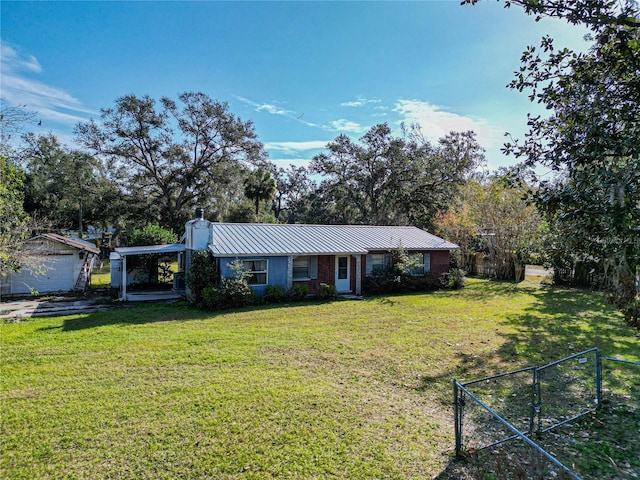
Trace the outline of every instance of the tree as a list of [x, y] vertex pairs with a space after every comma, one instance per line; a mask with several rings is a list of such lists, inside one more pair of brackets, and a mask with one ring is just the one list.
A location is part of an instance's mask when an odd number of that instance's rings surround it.
[[258, 169], [250, 173], [248, 178], [244, 182], [244, 193], [247, 198], [255, 202], [255, 215], [257, 216], [259, 212], [259, 203], [263, 200], [269, 200], [273, 198], [276, 191], [276, 183], [269, 171], [262, 169]]
[[[136, 269], [141, 269], [146, 270], [150, 282], [156, 283], [160, 275], [162, 282], [171, 278], [170, 262], [166, 261], [166, 255], [160, 254], [145, 254], [147, 255], [132, 256], [127, 263], [127, 269], [129, 272]], [[149, 224], [140, 229], [135, 229], [132, 234], [130, 240], [127, 242], [128, 246], [163, 245], [176, 243], [177, 237], [173, 232], [155, 224]]]
[[529, 46], [522, 56], [522, 65], [510, 87], [519, 91], [529, 91], [531, 100], [542, 104], [553, 113], [548, 117], [529, 117], [530, 130], [523, 142], [516, 141], [505, 144], [505, 151], [524, 158], [529, 165], [545, 165], [562, 175], [553, 181], [541, 181], [533, 195], [540, 209], [560, 232], [571, 232], [566, 236], [567, 248], [586, 258], [597, 260], [604, 266], [606, 291], [609, 299], [621, 309], [628, 324], [640, 329], [640, 295], [636, 283], [640, 271], [640, 105], [640, 11], [635, 1], [585, 0], [570, 2], [520, 0], [506, 3], [522, 6], [528, 14], [561, 18], [571, 23], [583, 25], [590, 29], [593, 44], [587, 53], [576, 53], [566, 49], [556, 50], [553, 39], [544, 36], [539, 50]]
[[327, 145], [328, 152], [317, 155], [311, 163], [311, 171], [325, 177], [314, 195], [325, 200], [328, 217], [339, 218], [340, 223], [381, 224], [405, 224], [410, 223], [420, 226], [429, 226], [436, 212], [446, 209], [453, 199], [458, 186], [462, 184], [467, 176], [484, 160], [482, 150], [478, 145], [472, 132], [449, 134], [435, 146], [429, 143], [416, 126], [409, 130], [403, 129], [402, 137], [393, 137], [387, 123], [373, 126], [356, 144], [347, 135], [341, 135]]
[[278, 168], [271, 162], [270, 169], [276, 183], [276, 188], [272, 203], [271, 209], [276, 220], [294, 224], [301, 216], [305, 209], [306, 198], [312, 191], [313, 182], [309, 178], [308, 173], [305, 167], [297, 167], [291, 164], [288, 169]]
[[0, 154], [0, 277], [6, 276], [9, 272], [17, 270], [23, 264], [25, 260], [21, 254], [21, 246], [23, 242], [29, 235], [28, 216], [23, 208], [23, 201], [24, 197], [23, 186], [24, 172], [16, 165], [10, 162], [5, 156]]
[[12, 106], [4, 99], [0, 99], [0, 155], [4, 155], [6, 158], [10, 158], [14, 153], [14, 142], [20, 138], [26, 126], [35, 121], [36, 116], [35, 112], [28, 111], [22, 106]]
[[14, 141], [24, 130], [27, 124], [34, 120], [35, 114], [26, 110], [22, 107], [9, 106], [3, 98], [0, 102], [0, 284], [9, 273], [22, 269], [27, 269], [36, 274], [41, 272], [43, 264], [36, 250], [24, 248], [25, 242], [33, 232], [45, 225], [43, 221], [36, 221], [28, 215], [24, 208], [25, 184], [25, 173], [17, 161], [17, 149]]
[[20, 156], [27, 172], [26, 183], [25, 208], [31, 214], [39, 214], [48, 218], [57, 228], [66, 229], [76, 227], [81, 237], [88, 224], [105, 229], [113, 224], [118, 215], [114, 206], [120, 202], [120, 191], [117, 184], [107, 174], [100, 161], [94, 157], [84, 152], [64, 148], [53, 134], [38, 136], [30, 134], [24, 136], [27, 146]]
[[243, 172], [242, 166], [260, 160], [264, 154], [254, 132], [252, 122], [244, 122], [230, 113], [227, 104], [215, 101], [205, 94], [188, 92], [178, 95], [179, 103], [163, 96], [160, 109], [149, 96], [126, 95], [117, 99], [114, 107], [101, 110], [102, 124], [92, 121], [78, 124], [76, 130], [78, 140], [82, 145], [111, 162], [125, 166], [129, 174], [130, 189], [143, 192], [149, 205], [157, 204], [159, 223], [176, 231], [181, 230], [196, 204], [210, 206], [214, 197], [224, 200], [229, 192], [227, 185], [234, 184], [232, 179]]
[[440, 214], [435, 222], [438, 233], [459, 245], [465, 260], [465, 268], [470, 270], [474, 263], [476, 252], [486, 255], [490, 268], [490, 276], [499, 279], [514, 279], [519, 281], [524, 279], [524, 266], [534, 254], [539, 254], [544, 228], [543, 224], [535, 206], [525, 200], [528, 187], [522, 173], [516, 168], [512, 170], [502, 169], [483, 178], [470, 179], [462, 189], [454, 207], [449, 212]]
[[177, 236], [172, 231], [165, 229], [158, 225], [153, 224], [149, 224], [140, 229], [135, 229], [132, 234], [128, 246], [162, 245], [175, 243], [177, 240]]

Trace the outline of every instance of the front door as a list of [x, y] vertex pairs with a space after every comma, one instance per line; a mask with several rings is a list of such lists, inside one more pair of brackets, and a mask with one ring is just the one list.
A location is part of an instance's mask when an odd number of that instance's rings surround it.
[[335, 285], [338, 292], [346, 292], [350, 291], [350, 274], [349, 261], [350, 257], [348, 255], [344, 256], [336, 256], [335, 263], [336, 261], [335, 270]]

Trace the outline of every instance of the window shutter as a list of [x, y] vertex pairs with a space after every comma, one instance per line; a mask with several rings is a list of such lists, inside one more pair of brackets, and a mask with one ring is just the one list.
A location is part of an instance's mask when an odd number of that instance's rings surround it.
[[316, 255], [311, 255], [313, 256], [309, 256], [309, 264], [310, 278], [313, 279], [317, 279], [318, 277], [318, 256]]
[[366, 265], [365, 272], [366, 276], [371, 276], [372, 272], [372, 266], [373, 268], [372, 261], [372, 256], [371, 254], [367, 254], [366, 257]]
[[424, 271], [425, 273], [429, 273], [431, 271], [430, 266], [430, 253], [425, 253], [423, 256]]

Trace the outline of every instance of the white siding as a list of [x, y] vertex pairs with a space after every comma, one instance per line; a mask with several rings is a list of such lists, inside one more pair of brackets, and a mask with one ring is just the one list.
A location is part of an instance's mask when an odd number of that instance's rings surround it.
[[43, 293], [61, 291], [69, 291], [73, 289], [74, 285], [74, 265], [79, 255], [70, 252], [69, 254], [63, 254], [47, 256], [44, 257], [44, 273], [41, 275], [34, 275], [30, 272], [26, 270], [11, 275], [11, 294], [29, 294], [34, 290], [41, 294]]

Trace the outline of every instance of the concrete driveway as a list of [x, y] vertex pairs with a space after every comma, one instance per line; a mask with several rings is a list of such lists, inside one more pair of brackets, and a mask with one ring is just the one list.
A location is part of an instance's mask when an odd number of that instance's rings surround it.
[[70, 315], [80, 313], [89, 313], [105, 311], [112, 309], [111, 305], [105, 304], [97, 304], [97, 299], [79, 299], [71, 297], [55, 297], [41, 300], [37, 299], [28, 299], [5, 302], [0, 303], [0, 319], [5, 320], [44, 316], [55, 316]]

